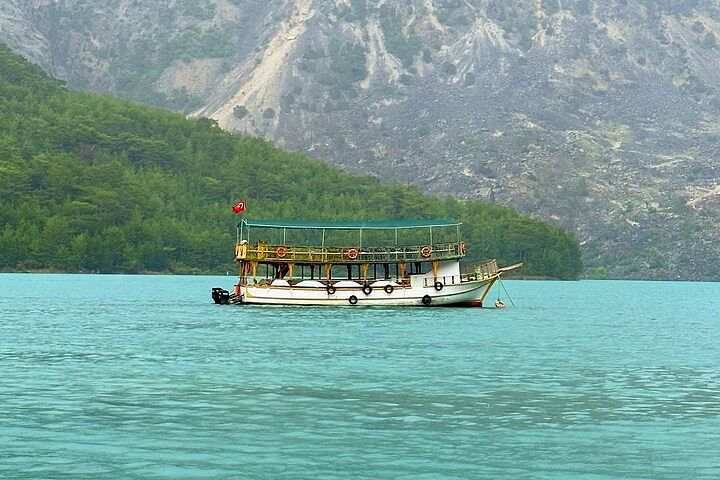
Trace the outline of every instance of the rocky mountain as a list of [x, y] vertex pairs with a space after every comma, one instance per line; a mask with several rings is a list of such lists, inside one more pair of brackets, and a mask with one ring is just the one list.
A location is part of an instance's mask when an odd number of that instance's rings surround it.
[[268, 138], [281, 145], [356, 172], [371, 173], [392, 182], [416, 184], [429, 193], [497, 202], [552, 221], [578, 234], [590, 277], [720, 280], [720, 6], [712, 0], [140, 0], [5, 0], [0, 6], [0, 39], [75, 88], [111, 92], [136, 100], [218, 120], [222, 127]]

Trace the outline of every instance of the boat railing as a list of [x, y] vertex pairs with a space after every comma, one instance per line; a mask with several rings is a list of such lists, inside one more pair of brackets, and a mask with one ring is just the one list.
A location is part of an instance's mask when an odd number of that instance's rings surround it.
[[495, 260], [474, 264], [472, 268], [458, 275], [451, 275], [432, 277], [428, 277], [424, 279], [424, 287], [434, 287], [436, 282], [440, 282], [444, 285], [454, 285], [481, 280], [485, 280], [498, 275], [498, 269]]
[[439, 282], [444, 286], [449, 285], [458, 285], [472, 280], [469, 275], [449, 275], [447, 276], [442, 276], [426, 278], [424, 280], [423, 287], [427, 288], [431, 287], [435, 287], [436, 283]]
[[239, 243], [236, 247], [236, 260], [242, 260], [276, 262], [300, 262], [338, 264], [347, 263], [379, 263], [416, 262], [455, 259], [464, 257], [464, 243], [445, 243], [429, 245], [375, 247], [337, 247], [272, 245], [260, 242], [253, 245]]
[[488, 260], [472, 264], [465, 265], [461, 265], [461, 271], [463, 276], [471, 277], [474, 280], [479, 280], [493, 277], [498, 275], [499, 271], [497, 261], [493, 259], [494, 260]]

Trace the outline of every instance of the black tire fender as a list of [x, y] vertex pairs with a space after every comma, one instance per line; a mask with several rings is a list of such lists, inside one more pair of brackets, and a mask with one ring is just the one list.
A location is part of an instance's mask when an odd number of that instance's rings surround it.
[[434, 287], [436, 291], [440, 291], [443, 289], [444, 285], [442, 282], [438, 281], [437, 280], [434, 284]]
[[373, 289], [370, 285], [366, 284], [364, 286], [363, 284], [362, 290], [365, 295], [369, 295], [371, 294]]
[[428, 296], [430, 295], [426, 295], [422, 297], [422, 301], [423, 305], [428, 306], [432, 303], [432, 297]]
[[326, 290], [328, 295], [332, 295], [336, 293], [336, 289], [335, 287], [331, 285], [327, 285]]
[[392, 294], [394, 290], [394, 287], [391, 285], [389, 284], [384, 286], [384, 291], [388, 294]]
[[358, 303], [358, 299], [357, 296], [353, 295], [351, 295], [348, 299], [350, 305], [355, 305]]

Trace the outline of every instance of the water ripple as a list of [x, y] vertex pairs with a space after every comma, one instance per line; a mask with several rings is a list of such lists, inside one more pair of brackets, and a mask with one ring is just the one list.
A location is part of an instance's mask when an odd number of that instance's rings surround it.
[[[588, 478], [715, 479], [720, 466], [714, 445], [720, 445], [720, 291], [718, 284], [674, 284], [631, 282], [507, 282], [519, 308], [502, 310], [354, 308], [324, 309], [218, 307], [209, 303], [209, 288], [228, 283], [226, 278], [179, 277], [0, 275], [0, 478], [308, 478], [447, 479]], [[29, 291], [43, 291], [51, 305], [17, 301]]]

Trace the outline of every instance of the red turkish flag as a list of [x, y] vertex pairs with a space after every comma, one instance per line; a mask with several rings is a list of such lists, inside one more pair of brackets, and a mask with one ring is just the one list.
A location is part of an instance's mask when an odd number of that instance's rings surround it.
[[245, 202], [246, 201], [242, 200], [233, 205], [232, 209], [235, 214], [239, 214], [246, 210], [246, 206]]

